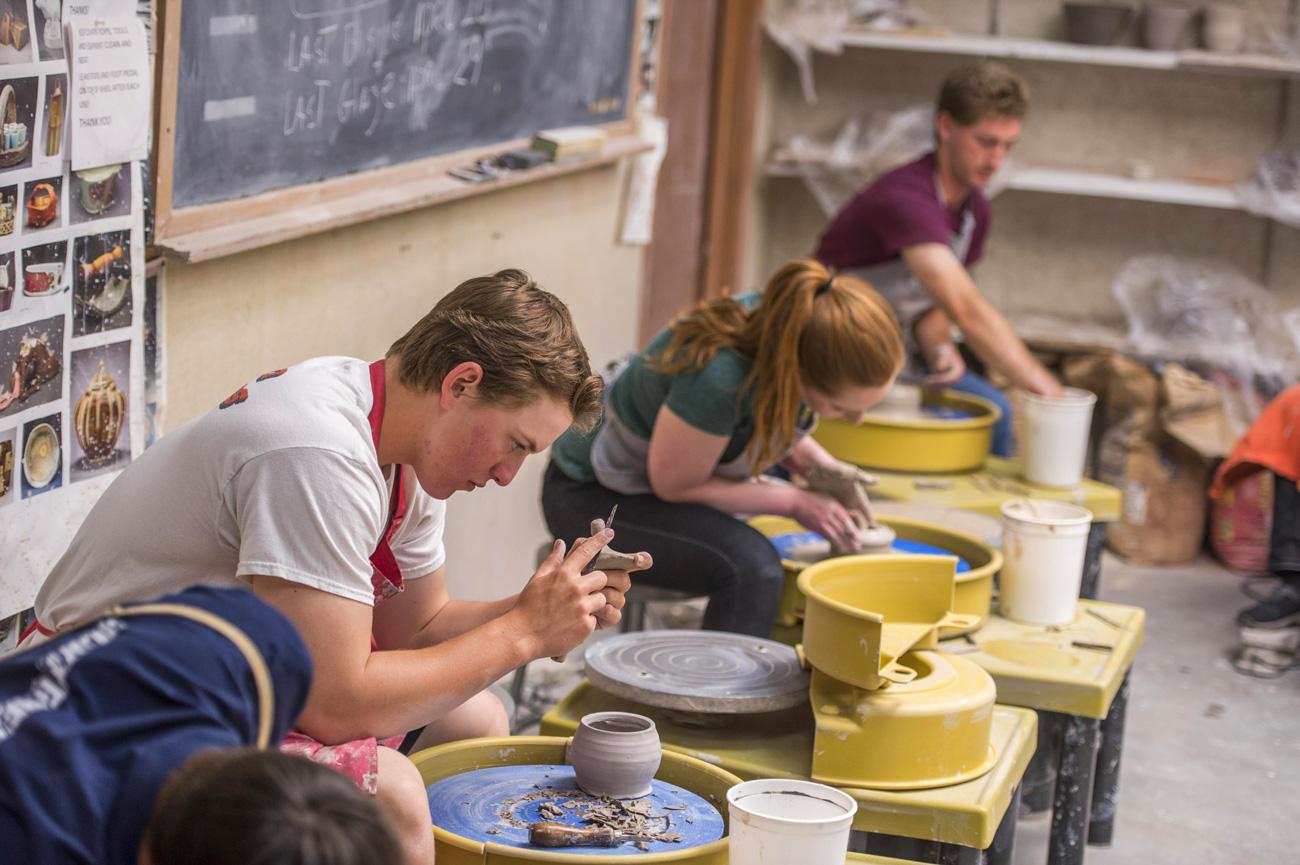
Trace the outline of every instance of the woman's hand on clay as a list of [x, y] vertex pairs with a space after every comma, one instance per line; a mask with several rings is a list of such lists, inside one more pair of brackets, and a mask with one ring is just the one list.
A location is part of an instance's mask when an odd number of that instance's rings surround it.
[[827, 539], [835, 546], [845, 549], [856, 549], [856, 522], [850, 512], [834, 498], [808, 490], [800, 490], [792, 517], [803, 526]]
[[851, 500], [847, 508], [858, 529], [865, 529], [875, 524], [875, 519], [871, 504], [866, 492], [865, 487], [861, 484], [855, 484], [851, 489]]
[[[606, 572], [596, 570], [581, 575], [582, 570], [613, 537], [613, 530], [605, 530], [590, 538], [580, 539], [566, 557], [566, 546], [562, 540], [556, 540], [551, 552], [523, 589], [510, 612], [517, 617], [534, 658], [566, 654], [584, 641], [598, 625], [600, 615], [611, 605], [604, 591], [610, 586]], [[620, 597], [625, 590], [614, 589]]]
[[937, 347], [927, 361], [930, 371], [924, 380], [924, 385], [933, 392], [938, 392], [955, 384], [966, 373], [966, 365], [960, 353], [952, 343], [943, 343]]

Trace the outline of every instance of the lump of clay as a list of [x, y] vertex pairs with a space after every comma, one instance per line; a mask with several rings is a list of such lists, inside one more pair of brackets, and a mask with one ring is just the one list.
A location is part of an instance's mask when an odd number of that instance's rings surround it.
[[897, 536], [895, 531], [887, 526], [878, 524], [859, 530], [857, 538], [858, 544], [858, 552], [862, 554], [875, 554], [889, 552]]
[[[607, 546], [597, 554], [594, 565], [596, 570], [629, 570], [635, 567], [635, 556], [615, 551]], [[591, 534], [592, 536], [605, 529], [605, 522], [602, 518], [591, 521]]]

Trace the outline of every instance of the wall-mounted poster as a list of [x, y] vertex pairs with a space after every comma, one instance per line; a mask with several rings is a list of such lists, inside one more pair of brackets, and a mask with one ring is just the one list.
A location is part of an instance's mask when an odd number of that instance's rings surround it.
[[24, 411], [63, 398], [64, 352], [64, 316], [57, 316], [46, 320], [37, 321], [0, 331], [0, 375], [5, 376], [0, 381], [0, 417], [12, 416]]
[[12, 252], [0, 253], [0, 327], [7, 321], [5, 314], [13, 308], [15, 295], [18, 291], [16, 273], [16, 254]]
[[[89, 16], [133, 14], [135, 0], [78, 2], [63, 0], [0, 0], [0, 623], [21, 622], [43, 580], [109, 482], [139, 454], [147, 437], [144, 370], [144, 213], [140, 163], [103, 160], [74, 172], [68, 162], [78, 133], [70, 121], [74, 105], [65, 24]], [[97, 116], [112, 112], [109, 88], [85, 88], [83, 110]], [[137, 76], [146, 95], [150, 82]]]
[[126, 327], [133, 322], [131, 248], [130, 231], [121, 231], [75, 238], [73, 249], [73, 310], [74, 334], [78, 336]]
[[16, 427], [7, 429], [0, 428], [0, 508], [7, 506], [19, 497], [16, 491], [17, 477], [15, 470], [18, 464], [19, 444], [17, 437], [18, 431]]
[[33, 40], [36, 44], [41, 61], [65, 59], [64, 36], [61, 17], [63, 0], [34, 0], [35, 33]]
[[21, 461], [22, 495], [24, 499], [53, 491], [62, 485], [64, 453], [62, 435], [62, 418], [60, 412], [39, 418], [24, 425]]
[[69, 438], [70, 483], [75, 483], [102, 473], [124, 468], [131, 459], [129, 408], [131, 342], [120, 342], [105, 346], [72, 352], [69, 395], [69, 420], [72, 434]]
[[3, 133], [0, 137], [0, 172], [13, 171], [32, 165], [33, 135], [38, 97], [38, 78], [34, 77], [0, 79], [0, 122], [3, 126]]
[[66, 207], [62, 175], [47, 177], [41, 177], [26, 183], [23, 190], [24, 211], [23, 222], [23, 230], [25, 237], [63, 227], [65, 221], [63, 217]]
[[0, 65], [21, 64], [31, 63], [32, 58], [31, 30], [26, 1], [22, 0], [13, 0], [0, 5]]

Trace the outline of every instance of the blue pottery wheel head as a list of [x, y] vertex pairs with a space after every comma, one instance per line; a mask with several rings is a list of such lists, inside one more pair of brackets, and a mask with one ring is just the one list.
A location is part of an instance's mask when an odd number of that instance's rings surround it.
[[[773, 535], [769, 539], [783, 559], [793, 558], [791, 551], [811, 543], [824, 542], [824, 538], [817, 533], [804, 531]], [[888, 552], [927, 555], [956, 556], [956, 554], [933, 545], [921, 542], [897, 538]], [[965, 573], [971, 570], [969, 563], [964, 558], [957, 556], [956, 574]]]
[[[528, 842], [528, 824], [539, 822], [557, 822], [586, 827], [578, 812], [595, 800], [579, 791], [573, 769], [567, 765], [521, 765], [484, 768], [445, 778], [428, 786], [427, 791], [433, 825], [470, 840], [539, 851]], [[679, 851], [708, 844], [723, 837], [725, 826], [717, 806], [678, 786], [654, 779], [650, 796], [624, 802], [627, 806], [646, 809], [652, 826], [660, 830], [681, 835], [680, 842], [646, 841], [649, 852]], [[584, 847], [554, 848], [555, 853], [599, 856], [638, 854], [641, 850], [629, 842], [612, 848]]]

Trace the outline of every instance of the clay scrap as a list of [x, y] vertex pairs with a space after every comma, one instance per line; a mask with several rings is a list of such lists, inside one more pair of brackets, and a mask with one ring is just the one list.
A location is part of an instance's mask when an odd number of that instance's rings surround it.
[[546, 819], [576, 825], [589, 825], [609, 828], [619, 835], [629, 835], [651, 841], [678, 843], [683, 840], [679, 833], [671, 831], [672, 821], [669, 813], [655, 813], [655, 804], [647, 799], [625, 801], [604, 797], [593, 797], [578, 789], [548, 789], [534, 791], [517, 798], [504, 799], [496, 815], [500, 823], [525, 830], [531, 825], [516, 812], [516, 808], [541, 799], [537, 813]]
[[[633, 555], [615, 551], [607, 546], [598, 553], [594, 561], [594, 569], [601, 570], [630, 570], [635, 567], [635, 559]], [[604, 519], [594, 519], [589, 526], [592, 536], [605, 529], [606, 525]]]

